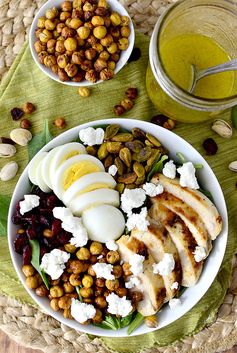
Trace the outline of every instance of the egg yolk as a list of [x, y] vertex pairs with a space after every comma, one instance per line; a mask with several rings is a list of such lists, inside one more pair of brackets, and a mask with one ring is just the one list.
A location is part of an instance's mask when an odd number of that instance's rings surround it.
[[80, 161], [80, 163], [76, 163], [69, 168], [65, 171], [64, 176], [63, 187], [65, 191], [77, 180], [83, 176], [87, 174], [88, 174], [101, 171], [99, 167], [95, 163], [88, 161], [84, 160], [86, 161]]
[[70, 158], [80, 154], [80, 152], [76, 150], [72, 151], [65, 155], [64, 157], [60, 162], [61, 165], [62, 163]]

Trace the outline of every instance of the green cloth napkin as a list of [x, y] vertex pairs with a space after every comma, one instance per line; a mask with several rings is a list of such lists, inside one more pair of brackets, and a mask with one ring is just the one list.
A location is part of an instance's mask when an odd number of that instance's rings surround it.
[[[27, 44], [24, 47], [16, 59], [7, 76], [0, 86], [0, 104], [1, 136], [8, 136], [11, 130], [19, 126], [19, 122], [12, 121], [10, 110], [15, 107], [21, 107], [27, 100], [37, 105], [37, 110], [30, 117], [33, 126], [31, 130], [34, 136], [43, 128], [44, 119], [48, 119], [51, 132], [54, 136], [61, 132], [52, 125], [54, 119], [58, 117], [65, 117], [68, 129], [84, 122], [105, 118], [114, 117], [113, 106], [119, 103], [124, 96], [125, 89], [136, 86], [139, 90], [139, 94], [133, 109], [125, 114], [124, 118], [128, 117], [145, 120], [149, 120], [156, 112], [148, 98], [145, 86], [145, 76], [148, 59], [148, 52], [149, 38], [137, 33], [136, 46], [142, 50], [142, 56], [138, 61], [129, 63], [113, 80], [94, 86], [90, 98], [82, 98], [77, 94], [77, 89], [54, 82], [43, 74], [34, 63]], [[139, 350], [157, 345], [168, 345], [188, 335], [193, 334], [214, 321], [219, 307], [223, 301], [229, 284], [231, 273], [231, 260], [237, 248], [236, 231], [236, 211], [237, 207], [236, 198], [236, 175], [228, 170], [228, 164], [236, 158], [235, 151], [237, 147], [236, 131], [231, 139], [224, 139], [214, 134], [210, 128], [210, 122], [198, 124], [178, 124], [174, 131], [189, 142], [203, 154], [202, 140], [213, 135], [219, 147], [218, 154], [206, 158], [216, 174], [224, 192], [228, 207], [229, 217], [229, 236], [225, 258], [217, 277], [208, 291], [196, 306], [183, 317], [167, 327], [148, 334], [136, 337], [121, 338], [101, 338], [107, 347], [118, 352], [134, 353]], [[29, 304], [34, 304], [20, 283], [11, 263], [6, 238], [1, 238], [0, 255], [0, 273], [1, 277], [0, 292]], [[17, 153], [12, 159], [17, 161], [20, 167], [16, 178], [9, 182], [0, 182], [0, 195], [11, 195], [18, 177], [23, 170], [27, 163], [27, 148], [18, 146]], [[0, 159], [0, 168], [9, 160]]]

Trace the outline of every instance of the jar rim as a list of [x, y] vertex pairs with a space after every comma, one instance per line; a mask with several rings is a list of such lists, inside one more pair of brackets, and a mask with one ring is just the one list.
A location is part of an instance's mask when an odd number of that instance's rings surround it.
[[[193, 109], [204, 111], [215, 111], [224, 110], [233, 106], [237, 104], [237, 94], [229, 97], [216, 99], [203, 98], [195, 96], [177, 85], [173, 82], [166, 72], [163, 65], [159, 50], [158, 49], [159, 47], [160, 33], [163, 27], [165, 21], [172, 11], [180, 6], [185, 3], [191, 3], [191, 0], [179, 0], [175, 3], [170, 5], [167, 9], [159, 18], [154, 28], [151, 38], [149, 48], [149, 59], [152, 71], [157, 81], [161, 87], [170, 97], [174, 99], [179, 103]], [[205, 0], [201, 1], [199, 0], [197, 6], [203, 6], [207, 5], [207, 2]], [[233, 5], [233, 2], [228, 0], [220, 0], [226, 3]], [[208, 1], [208, 5], [210, 5], [210, 0]]]

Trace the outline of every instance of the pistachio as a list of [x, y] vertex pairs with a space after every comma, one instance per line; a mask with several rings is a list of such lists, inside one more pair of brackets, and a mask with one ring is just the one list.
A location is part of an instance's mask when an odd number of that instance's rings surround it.
[[143, 143], [142, 142], [138, 140], [134, 140], [134, 141], [127, 142], [126, 141], [125, 146], [128, 148], [133, 152], [137, 153], [144, 147], [145, 147]]
[[107, 149], [109, 153], [119, 153], [119, 152], [122, 147], [122, 143], [120, 142], [108, 142], [107, 145]]
[[110, 154], [109, 154], [104, 161], [104, 166], [107, 170], [113, 163], [113, 156]]
[[135, 180], [135, 185], [139, 186], [140, 185], [144, 184], [146, 175], [144, 174], [143, 176], [137, 177], [136, 182]]
[[137, 188], [136, 184], [132, 183], [133, 184], [127, 184], [126, 189], [133, 189]]
[[152, 151], [150, 147], [148, 146], [143, 148], [137, 153], [134, 153], [133, 156], [133, 160], [140, 162], [144, 162], [148, 160], [151, 155]]
[[156, 138], [152, 135], [148, 133], [147, 132], [146, 137], [154, 146], [159, 147], [161, 146], [161, 144], [157, 138]]
[[113, 137], [112, 140], [112, 141], [121, 142], [128, 142], [133, 140], [133, 135], [129, 133], [119, 133]]
[[147, 159], [147, 164], [148, 166], [152, 166], [155, 162], [159, 158], [161, 154], [159, 150], [158, 149], [154, 149], [153, 148], [152, 153], [148, 160]]
[[16, 151], [16, 148], [12, 145], [11, 144], [1, 143], [0, 146], [0, 157], [5, 158], [11, 157], [15, 155]]
[[158, 323], [156, 315], [152, 315], [145, 317], [145, 323], [148, 327], [155, 328], [158, 326]]
[[140, 139], [138, 140], [142, 139], [145, 139], [146, 137], [146, 136], [145, 132], [138, 128], [133, 128], [132, 131], [132, 135], [133, 135], [135, 139]]
[[106, 140], [108, 140], [112, 138], [118, 133], [120, 126], [118, 124], [114, 124], [112, 125], [108, 125], [106, 128], [104, 138]]
[[126, 147], [122, 148], [119, 152], [119, 155], [120, 159], [124, 162], [127, 167], [130, 167], [132, 159], [132, 156], [130, 150], [127, 148]]
[[117, 184], [115, 188], [119, 193], [123, 193], [123, 192], [125, 188], [125, 184], [123, 183], [117, 183]]
[[212, 128], [212, 130], [216, 132], [216, 133], [224, 138], [230, 138], [232, 135], [232, 127], [225, 121], [221, 119], [218, 119], [214, 121], [211, 128]]
[[133, 165], [133, 169], [136, 174], [138, 178], [140, 178], [144, 176], [145, 176], [145, 170], [144, 166], [140, 163], [139, 162], [135, 162]]
[[16, 162], [12, 161], [3, 166], [3, 167], [0, 172], [0, 178], [2, 181], [6, 181], [10, 180], [15, 177], [16, 173], [17, 175], [18, 168], [18, 164]]
[[118, 181], [119, 183], [123, 183], [127, 185], [128, 184], [132, 184], [136, 181], [137, 177], [136, 173], [134, 172], [130, 173], [127, 173], [120, 176], [119, 175]]
[[96, 156], [97, 154], [97, 148], [94, 146], [87, 146], [86, 149], [87, 153], [93, 156]]
[[115, 166], [116, 164], [118, 175], [121, 176], [125, 173], [126, 167], [122, 160], [118, 157], [116, 157], [114, 161]]
[[22, 146], [26, 146], [31, 139], [32, 139], [32, 135], [30, 131], [26, 129], [20, 128], [15, 128], [17, 129], [13, 129], [10, 134], [10, 137], [13, 141]]
[[234, 172], [237, 172], [237, 161], [234, 161], [229, 164], [229, 169]]
[[101, 160], [105, 159], [108, 155], [107, 144], [106, 142], [105, 142], [101, 144], [98, 150], [98, 158]]

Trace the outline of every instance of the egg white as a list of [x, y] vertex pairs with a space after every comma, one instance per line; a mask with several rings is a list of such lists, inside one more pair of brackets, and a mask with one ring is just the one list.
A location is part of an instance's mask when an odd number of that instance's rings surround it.
[[57, 151], [62, 148], [62, 146], [58, 146], [49, 151], [45, 158], [44, 158], [42, 162], [43, 178], [45, 183], [52, 189], [51, 174], [53, 174], [51, 170], [51, 164], [52, 160], [54, 157]]
[[45, 182], [43, 176], [44, 172], [45, 172], [42, 167], [43, 166], [42, 162], [44, 161], [42, 160], [41, 160], [38, 165], [36, 171], [36, 180], [37, 184], [42, 191], [46, 193], [50, 192], [51, 190]]
[[47, 156], [48, 152], [38, 152], [35, 157], [29, 162], [28, 167], [28, 176], [30, 180], [33, 184], [38, 185], [36, 177], [37, 175], [37, 169], [40, 162]]

